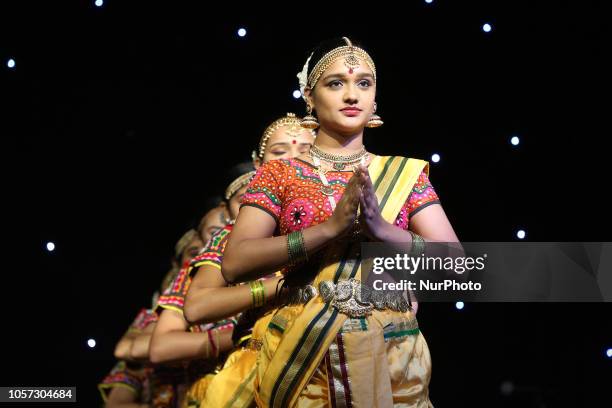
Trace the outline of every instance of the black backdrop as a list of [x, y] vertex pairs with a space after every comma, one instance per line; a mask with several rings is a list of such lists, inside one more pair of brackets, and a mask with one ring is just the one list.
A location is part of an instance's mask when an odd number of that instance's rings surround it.
[[[198, 215], [206, 197], [223, 190], [224, 173], [231, 163], [248, 159], [266, 123], [288, 111], [303, 114], [305, 104], [291, 95], [297, 87], [296, 76], [311, 49], [318, 41], [343, 34], [360, 41], [370, 51], [378, 66], [378, 108], [386, 125], [366, 132], [367, 148], [378, 154], [400, 154], [429, 160], [434, 152], [441, 155], [440, 163], [431, 163], [430, 178], [461, 241], [514, 241], [519, 228], [525, 229], [529, 241], [608, 241], [606, 138], [610, 135], [609, 106], [603, 84], [610, 71], [604, 66], [604, 36], [609, 33], [601, 2], [486, 2], [412, 1], [399, 5], [356, 3], [279, 5], [275, 7], [176, 3], [122, 2], [108, 0], [99, 8], [91, 2], [3, 2], [0, 6], [0, 76], [3, 105], [1, 127], [5, 251], [3, 274], [4, 311], [2, 385], [76, 385], [81, 406], [96, 406], [99, 402], [95, 385], [113, 365], [113, 345], [141, 306], [146, 306], [166, 269], [174, 242]], [[434, 367], [430, 393], [435, 406], [581, 406], [608, 396], [603, 386], [612, 376], [612, 360], [605, 358], [605, 349], [612, 346], [610, 304], [469, 304], [460, 312], [451, 304], [424, 304], [418, 318], [430, 345]], [[514, 384], [514, 392], [504, 396], [500, 387], [505, 381]], [[44, 250], [48, 240], [57, 244], [54, 253]], [[521, 138], [518, 147], [508, 143], [514, 134]], [[245, 38], [235, 34], [240, 26], [248, 29]], [[482, 31], [484, 22], [493, 25], [489, 34]], [[92, 337], [98, 344], [92, 349], [85, 343]], [[7, 67], [8, 58], [15, 59], [15, 68]]]

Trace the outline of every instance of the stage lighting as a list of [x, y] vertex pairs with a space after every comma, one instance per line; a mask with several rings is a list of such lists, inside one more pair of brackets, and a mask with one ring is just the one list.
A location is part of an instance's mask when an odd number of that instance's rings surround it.
[[526, 232], [523, 230], [519, 230], [517, 233], [517, 237], [520, 239], [524, 239], [526, 235]]
[[612, 348], [608, 348], [606, 351], [606, 355], [608, 358], [612, 358]]
[[237, 31], [239, 37], [243, 37], [246, 36], [247, 31], [245, 30], [247, 29], [241, 28]]
[[425, 3], [429, 4], [433, 3], [433, 0], [425, 0]]
[[52, 242], [48, 242], [46, 245], [46, 249], [50, 252], [54, 251], [55, 247], [55, 244]]
[[492, 31], [492, 26], [490, 24], [486, 23], [482, 26], [482, 30], [487, 33]]
[[102, 0], [95, 0], [95, 3], [94, 1], [95, 6], [100, 7], [104, 4], [104, 1]]
[[505, 381], [501, 384], [500, 389], [500, 391], [502, 395], [506, 396], [510, 396], [514, 391], [515, 387], [512, 381]]
[[300, 90], [296, 90], [293, 92], [293, 96], [295, 99], [299, 99], [301, 97], [301, 93]]
[[520, 142], [520, 141], [519, 137], [515, 136], [514, 135], [511, 139], [511, 144], [515, 146], [517, 146]]
[[457, 310], [461, 310], [463, 309], [465, 305], [464, 306], [464, 302], [460, 301], [456, 302], [455, 306]]
[[13, 69], [14, 68], [16, 64], [14, 59], [10, 58], [7, 62], [7, 67], [11, 69]]
[[431, 156], [431, 160], [435, 163], [439, 162], [440, 160], [440, 155], [438, 154], [434, 154]]
[[91, 348], [94, 348], [96, 345], [96, 341], [94, 339], [90, 339], [87, 341], [87, 345]]

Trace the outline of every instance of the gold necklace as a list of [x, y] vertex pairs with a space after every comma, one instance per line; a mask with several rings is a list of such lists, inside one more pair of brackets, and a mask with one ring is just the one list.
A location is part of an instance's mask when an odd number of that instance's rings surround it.
[[368, 154], [368, 153], [363, 145], [359, 152], [349, 155], [340, 155], [327, 153], [321, 150], [314, 144], [310, 149], [310, 153], [311, 157], [320, 159], [327, 162], [331, 164], [334, 169], [340, 171], [344, 170], [347, 165], [354, 165], [360, 163]]
[[323, 171], [320, 160], [319, 158], [311, 154], [311, 158], [314, 164], [317, 169], [322, 185], [320, 188], [321, 193], [326, 196], [329, 202], [333, 212], [336, 206], [335, 198], [333, 197], [334, 193], [334, 189], [329, 183], [326, 177], [325, 171]]
[[[335, 192], [333, 188], [329, 183], [326, 176], [327, 171], [322, 168], [321, 162], [320, 158], [315, 155], [310, 154], [311, 159], [314, 165], [317, 170], [319, 177], [322, 183], [320, 190], [323, 195], [327, 196], [328, 200], [330, 203], [332, 210], [335, 209], [336, 204], [333, 196]], [[366, 155], [361, 158], [361, 164], [365, 165], [369, 153], [366, 152]], [[353, 166], [353, 173], [355, 170], [355, 166]], [[356, 165], [358, 162], [355, 162]]]

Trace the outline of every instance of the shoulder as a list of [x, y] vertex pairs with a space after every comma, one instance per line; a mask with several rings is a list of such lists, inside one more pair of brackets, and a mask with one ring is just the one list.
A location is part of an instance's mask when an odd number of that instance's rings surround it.
[[371, 168], [390, 169], [392, 166], [398, 170], [401, 169], [405, 171], [424, 173], [427, 177], [429, 174], [430, 166], [428, 161], [419, 158], [395, 155], [393, 156], [372, 155], [373, 157], [370, 162]]
[[249, 185], [247, 192], [253, 192], [253, 188], [256, 190], [265, 186], [274, 186], [285, 177], [292, 165], [291, 161], [286, 159], [275, 159], [262, 164], [256, 171], [256, 173]]

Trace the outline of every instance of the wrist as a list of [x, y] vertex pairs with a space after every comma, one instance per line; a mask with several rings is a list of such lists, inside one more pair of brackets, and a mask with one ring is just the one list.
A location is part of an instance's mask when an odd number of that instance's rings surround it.
[[331, 240], [341, 235], [342, 231], [339, 227], [336, 222], [334, 222], [333, 218], [329, 218], [328, 220], [320, 224], [321, 229], [326, 240]]
[[249, 286], [251, 291], [252, 303], [252, 307], [256, 307], [255, 308], [263, 306], [266, 302], [266, 289], [264, 281], [261, 280], [249, 281]]
[[267, 279], [262, 283], [264, 283], [265, 291], [265, 296], [266, 300], [269, 300], [275, 296], [276, 289], [279, 281], [282, 277], [276, 277], [271, 279]]
[[377, 227], [373, 229], [372, 234], [377, 241], [384, 242], [388, 242], [393, 241], [393, 237], [396, 232], [397, 228], [393, 225], [387, 222], [382, 218], [380, 223], [378, 223]]

